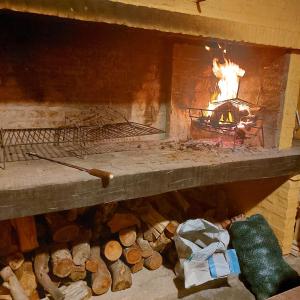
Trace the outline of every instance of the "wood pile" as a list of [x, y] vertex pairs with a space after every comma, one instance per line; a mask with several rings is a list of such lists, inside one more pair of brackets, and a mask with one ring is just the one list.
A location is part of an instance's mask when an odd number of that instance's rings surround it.
[[110, 289], [114, 292], [130, 288], [133, 283], [133, 274], [145, 268], [149, 270], [157, 270], [164, 262], [174, 267], [177, 261], [177, 254], [173, 241], [178, 225], [186, 219], [197, 217], [218, 218], [220, 222], [227, 217], [225, 195], [219, 194], [219, 209], [213, 204], [199, 199], [200, 190], [190, 190], [183, 192], [173, 192], [153, 197], [106, 204], [88, 208], [73, 209], [68, 211], [51, 213], [34, 217], [27, 217], [6, 221], [1, 221], [0, 232], [0, 255], [2, 264], [0, 275], [3, 281], [0, 291], [0, 300], [35, 300], [43, 298], [58, 300], [66, 299], [79, 300], [87, 299], [94, 295], [101, 295], [107, 293]]

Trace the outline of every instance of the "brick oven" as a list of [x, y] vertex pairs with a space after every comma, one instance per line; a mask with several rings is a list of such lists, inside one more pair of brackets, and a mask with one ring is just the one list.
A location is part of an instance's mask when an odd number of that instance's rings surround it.
[[[164, 1], [122, 0], [45, 2], [36, 1], [0, 1], [0, 125], [1, 159], [0, 182], [0, 220], [5, 220], [50, 213], [139, 198], [163, 201], [167, 195], [185, 195], [206, 194], [208, 202], [218, 202], [214, 194], [221, 190], [227, 194], [226, 208], [230, 217], [243, 213], [249, 215], [260, 213], [268, 220], [280, 243], [284, 254], [288, 254], [291, 248], [299, 195], [300, 149], [292, 146], [300, 82], [300, 24], [297, 18], [300, 8], [297, 1], [226, 1], [208, 0], [197, 3], [188, 0]], [[88, 169], [100, 169], [111, 173], [114, 177], [105, 186], [101, 185], [101, 179], [82, 172], [30, 156], [31, 151], [47, 158], [56, 159]], [[239, 70], [235, 76], [236, 86], [232, 96], [219, 97], [222, 92], [220, 69], [231, 63]]]

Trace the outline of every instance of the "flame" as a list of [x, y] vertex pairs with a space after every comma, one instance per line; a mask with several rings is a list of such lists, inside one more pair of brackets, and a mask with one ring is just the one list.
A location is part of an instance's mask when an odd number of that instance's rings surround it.
[[[240, 78], [245, 75], [245, 70], [241, 68], [236, 64], [225, 58], [224, 59], [224, 63], [220, 63], [218, 59], [214, 57], [213, 61], [213, 65], [212, 70], [214, 74], [219, 80], [218, 82], [219, 92], [209, 104], [208, 109], [207, 116], [212, 116], [212, 111], [225, 101], [229, 101], [236, 98], [238, 93], [239, 83]], [[234, 103], [233, 101], [233, 105], [237, 106], [240, 111], [246, 110], [250, 113], [248, 105], [239, 103]], [[222, 119], [222, 116], [219, 122], [223, 124], [227, 122], [232, 122], [233, 120], [232, 114], [229, 112], [227, 120]], [[222, 52], [226, 55], [226, 48]]]

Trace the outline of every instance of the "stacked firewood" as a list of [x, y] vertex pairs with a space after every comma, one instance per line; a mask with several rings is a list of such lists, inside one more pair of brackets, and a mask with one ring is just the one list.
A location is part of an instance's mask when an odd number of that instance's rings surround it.
[[[2, 267], [0, 274], [3, 281], [0, 291], [0, 300], [18, 300], [47, 298], [57, 300], [65, 299], [80, 300], [87, 299], [93, 295], [102, 295], [110, 290], [114, 292], [130, 288], [132, 284], [132, 274], [141, 271], [144, 267], [150, 270], [156, 270], [165, 262], [174, 266], [177, 260], [177, 255], [173, 240], [178, 224], [190, 217], [217, 216], [220, 212], [209, 207], [204, 212], [202, 203], [190, 192], [173, 192], [163, 195], [142, 199], [103, 204], [95, 207], [68, 210], [68, 211], [51, 213], [35, 217], [26, 217], [0, 222], [0, 252]], [[225, 204], [220, 208], [224, 210]]]

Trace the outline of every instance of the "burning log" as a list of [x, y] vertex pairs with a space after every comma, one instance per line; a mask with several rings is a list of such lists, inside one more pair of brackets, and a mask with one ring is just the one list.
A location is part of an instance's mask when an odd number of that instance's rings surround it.
[[118, 241], [112, 240], [108, 242], [107, 242], [104, 247], [104, 256], [110, 261], [115, 261], [119, 259], [121, 257], [122, 253], [122, 247]]
[[85, 265], [73, 265], [72, 270], [69, 276], [69, 278], [73, 281], [77, 281], [82, 280], [86, 278], [86, 270]]
[[19, 281], [16, 276], [12, 270], [9, 266], [7, 266], [0, 271], [0, 275], [4, 281], [3, 286], [9, 289], [13, 299], [16, 300], [29, 300], [29, 299]]
[[30, 261], [26, 261], [21, 265], [22, 266], [15, 271], [16, 276], [18, 279], [25, 292], [25, 294], [29, 297], [36, 291], [37, 285], [36, 279], [35, 275], [33, 271], [32, 262]]
[[13, 220], [13, 223], [16, 229], [18, 237], [20, 249], [23, 252], [28, 252], [33, 250], [37, 248], [39, 245], [37, 238], [37, 232], [36, 227], [35, 220], [33, 216], [28, 216], [30, 217], [26, 217], [18, 218]]
[[136, 226], [140, 227], [140, 221], [133, 213], [129, 212], [116, 212], [113, 216], [112, 218], [107, 224], [109, 227], [112, 233], [114, 233], [118, 232], [123, 229], [130, 228], [128, 227]]
[[131, 272], [128, 266], [126, 265], [125, 265], [120, 259], [109, 265], [109, 268], [111, 272], [112, 276], [112, 290], [113, 292], [117, 291], [124, 290], [131, 287], [132, 283], [132, 279]]
[[139, 262], [142, 258], [142, 252], [140, 248], [136, 245], [133, 245], [133, 246], [123, 249], [123, 255], [127, 263], [133, 265]]
[[16, 252], [6, 257], [6, 262], [11, 268], [14, 271], [20, 268], [21, 266], [24, 262], [24, 257], [22, 253], [20, 252]]
[[49, 270], [48, 266], [49, 258], [50, 258], [48, 252], [43, 251], [45, 252], [38, 253], [35, 255], [34, 262], [34, 268], [35, 274], [37, 277], [38, 282], [42, 285], [45, 290], [50, 293], [54, 300], [63, 300], [64, 296], [63, 294], [58, 288], [51, 280], [48, 274]]
[[126, 247], [130, 247], [131, 246], [135, 243], [137, 236], [137, 235], [135, 227], [131, 227], [129, 228], [128, 228], [120, 230], [119, 235], [119, 239], [122, 245]]
[[154, 251], [152, 255], [146, 258], [145, 258], [144, 262], [144, 266], [148, 268], [150, 270], [155, 270], [159, 268], [162, 265], [163, 259], [160, 253], [156, 251]]
[[59, 244], [54, 246], [52, 250], [51, 257], [52, 266], [53, 274], [60, 278], [64, 278], [69, 276], [70, 275], [73, 268], [73, 262], [71, 253], [68, 248], [66, 244]]
[[97, 295], [99, 295], [103, 294], [107, 292], [111, 286], [112, 282], [112, 279], [109, 271], [105, 263], [102, 259], [100, 255], [100, 247], [94, 245], [91, 249], [91, 255], [89, 260], [95, 262], [96, 266], [96, 270], [92, 275], [92, 288], [93, 292]]
[[45, 215], [46, 220], [49, 226], [52, 233], [52, 237], [55, 242], [59, 243], [70, 242], [75, 241], [78, 237], [80, 230], [78, 225], [74, 223], [68, 221], [62, 214], [58, 213], [50, 213]]

